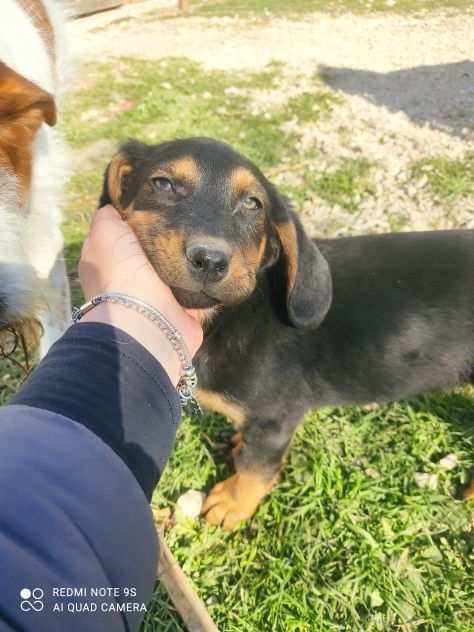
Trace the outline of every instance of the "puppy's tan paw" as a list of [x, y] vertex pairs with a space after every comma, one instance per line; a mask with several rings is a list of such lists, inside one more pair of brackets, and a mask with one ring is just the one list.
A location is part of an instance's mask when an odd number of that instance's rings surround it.
[[469, 483], [464, 490], [463, 495], [464, 500], [473, 500], [474, 498], [474, 477]]
[[202, 513], [206, 515], [206, 520], [213, 525], [221, 525], [227, 529], [233, 529], [241, 522], [250, 518], [255, 512], [259, 504], [272, 486], [272, 482], [265, 482], [260, 474], [245, 472], [241, 472], [234, 475], [224, 481], [219, 483], [212, 489], [203, 506]]

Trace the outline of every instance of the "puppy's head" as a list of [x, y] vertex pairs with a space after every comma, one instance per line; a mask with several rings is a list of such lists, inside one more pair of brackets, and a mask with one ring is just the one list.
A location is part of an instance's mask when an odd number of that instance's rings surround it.
[[37, 306], [36, 276], [23, 249], [23, 233], [28, 214], [33, 156], [33, 144], [37, 133], [43, 123], [54, 126], [56, 119], [55, 103], [52, 96], [16, 72], [4, 63], [0, 62], [0, 220], [1, 224], [0, 241], [0, 329], [13, 323], [33, 317]]
[[249, 297], [255, 289], [259, 273], [282, 259], [285, 269], [288, 315], [294, 326], [315, 327], [323, 320], [331, 302], [331, 281], [328, 265], [312, 241], [308, 239], [298, 219], [291, 211], [288, 203], [254, 165], [227, 145], [210, 139], [196, 138], [148, 146], [135, 141], [128, 142], [113, 159], [107, 168], [101, 204], [112, 203], [135, 231], [148, 257], [160, 276], [172, 289], [179, 302], [185, 307], [202, 308], [239, 303]]

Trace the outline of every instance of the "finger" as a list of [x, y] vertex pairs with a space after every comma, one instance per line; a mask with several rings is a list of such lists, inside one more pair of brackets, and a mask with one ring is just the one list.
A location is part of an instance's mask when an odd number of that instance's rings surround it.
[[111, 206], [97, 210], [92, 219], [89, 233], [89, 237], [94, 240], [106, 241], [108, 242], [122, 236], [124, 237], [129, 236], [133, 242], [137, 240], [133, 231], [130, 227]]
[[128, 257], [129, 254], [143, 255], [143, 249], [137, 237], [132, 229], [121, 217], [113, 207], [109, 205], [96, 211], [91, 221], [91, 226], [89, 235], [89, 239], [94, 242], [95, 246], [101, 249], [109, 249], [114, 256], [117, 252]]
[[85, 254], [90, 246], [90, 240], [89, 235], [88, 235], [83, 242], [81, 249], [80, 261], [81, 260], [82, 260]]
[[201, 309], [184, 309], [185, 312], [195, 321], [202, 327], [202, 325], [205, 319], [205, 310]]
[[123, 220], [117, 210], [111, 205], [107, 205], [103, 207], [96, 210], [92, 217], [91, 224], [92, 228], [97, 221], [108, 220], [114, 221], [118, 222], [122, 224]]

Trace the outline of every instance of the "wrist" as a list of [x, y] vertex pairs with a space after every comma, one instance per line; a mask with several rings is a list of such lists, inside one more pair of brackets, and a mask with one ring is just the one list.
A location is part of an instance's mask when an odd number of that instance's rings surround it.
[[104, 303], [97, 306], [81, 318], [81, 322], [95, 322], [112, 325], [126, 332], [150, 352], [160, 363], [175, 387], [178, 383], [181, 373], [181, 363], [176, 352], [167, 337], [156, 324], [143, 315], [122, 305], [113, 303]]

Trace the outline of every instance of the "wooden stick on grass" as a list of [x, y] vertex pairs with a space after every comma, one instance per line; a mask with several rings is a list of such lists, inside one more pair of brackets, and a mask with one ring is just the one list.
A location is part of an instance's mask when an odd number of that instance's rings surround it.
[[160, 553], [158, 572], [158, 576], [159, 580], [164, 587], [186, 626], [189, 632], [219, 632], [217, 627], [209, 615], [204, 604], [195, 592], [190, 582], [178, 564], [166, 543], [164, 538], [163, 529], [158, 528]]

